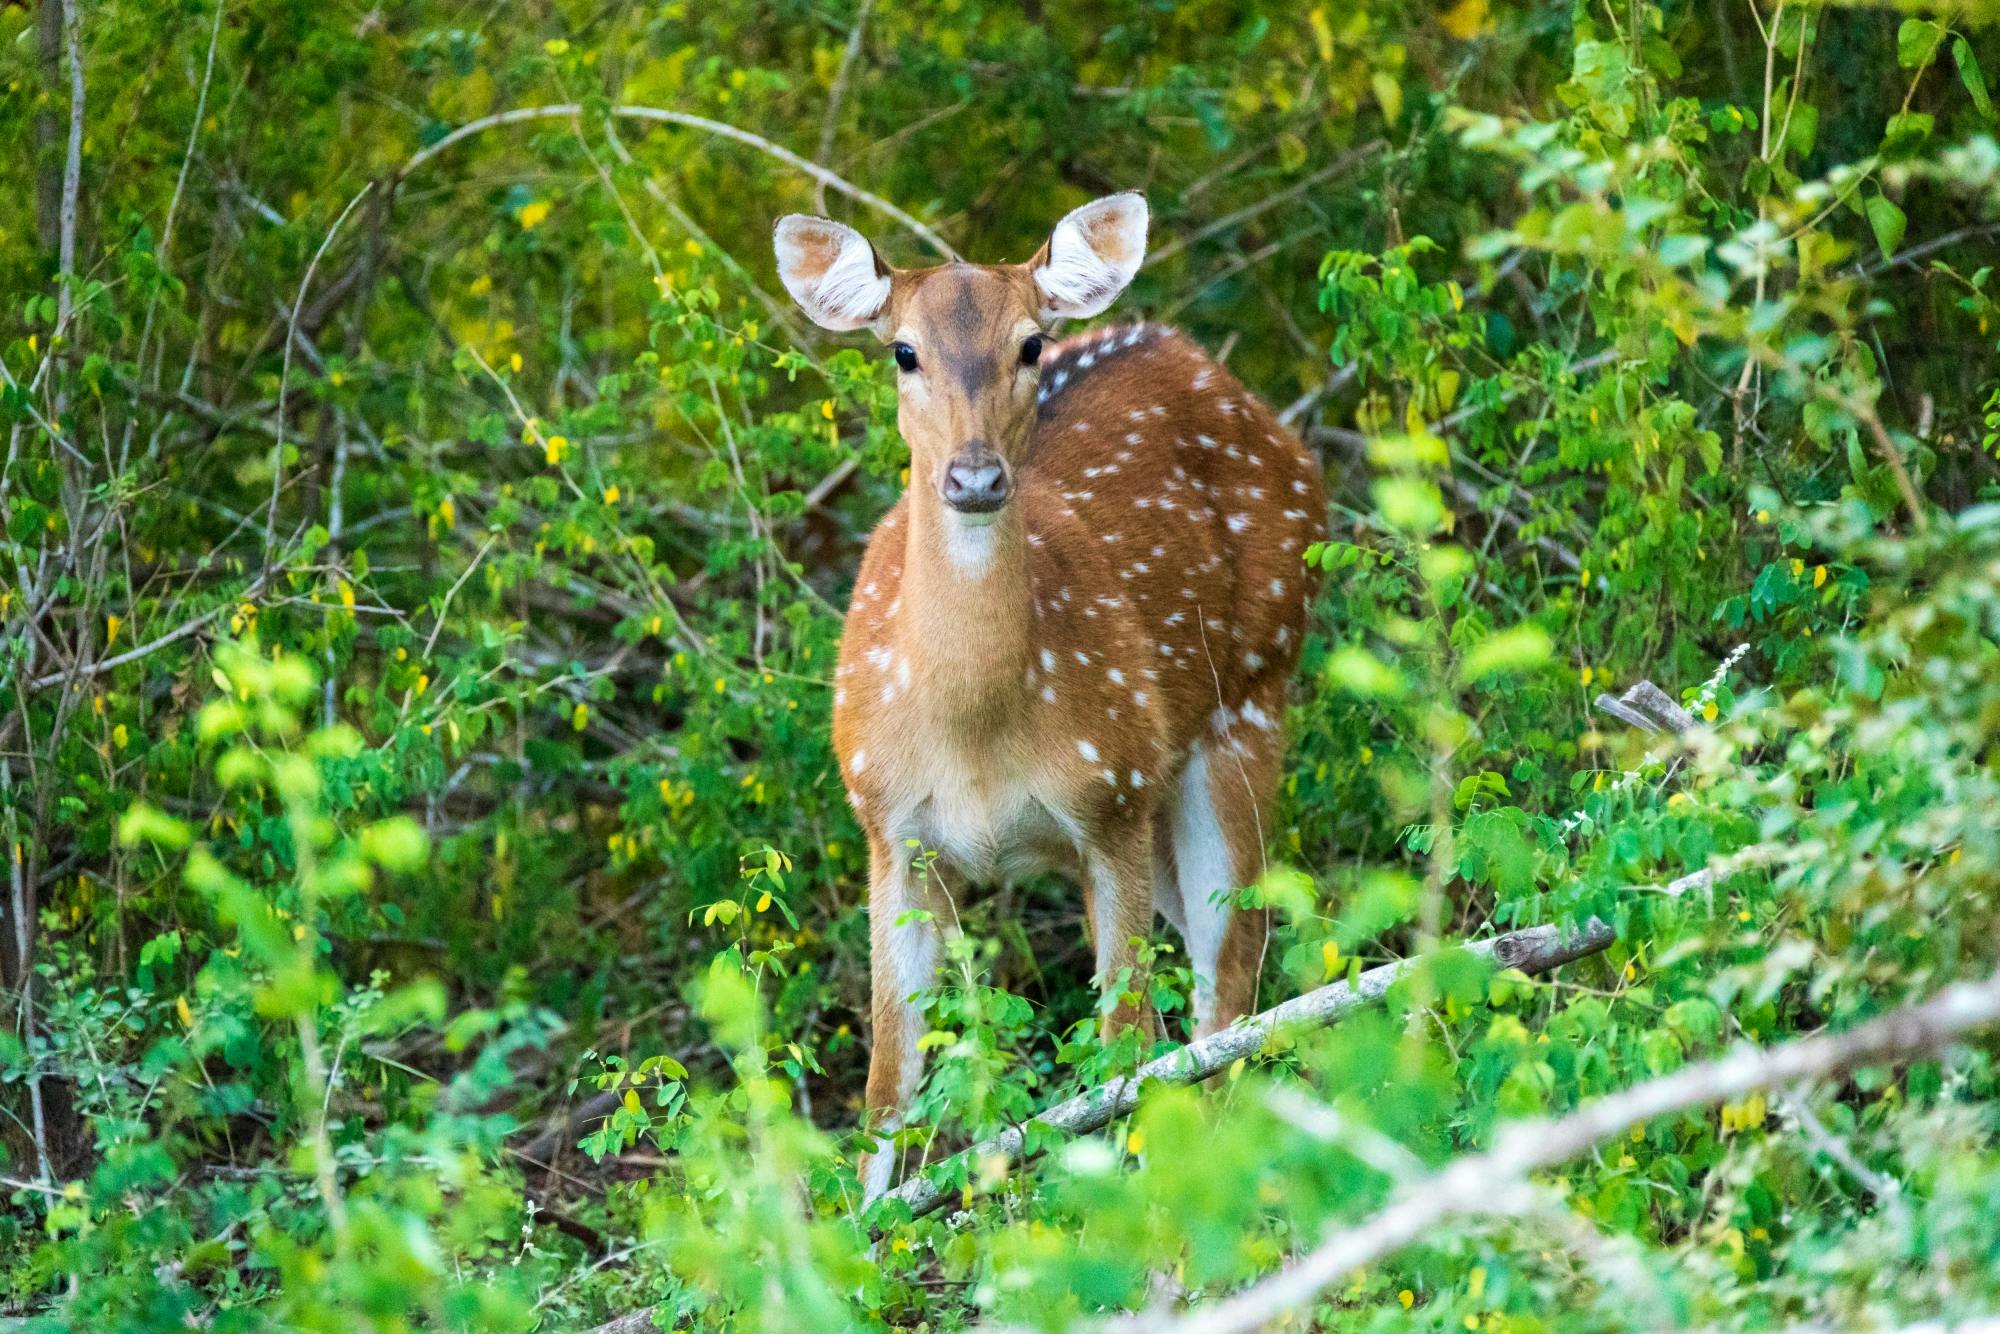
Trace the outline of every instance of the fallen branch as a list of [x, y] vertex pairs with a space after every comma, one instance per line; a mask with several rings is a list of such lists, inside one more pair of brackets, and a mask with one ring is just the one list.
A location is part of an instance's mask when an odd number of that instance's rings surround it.
[[1520, 1198], [1529, 1174], [1560, 1164], [1661, 1116], [1741, 1098], [1752, 1092], [1822, 1078], [1870, 1064], [1911, 1058], [1933, 1051], [1966, 1032], [2000, 1021], [2000, 972], [1980, 982], [1953, 985], [1926, 1002], [1901, 1009], [1841, 1033], [1822, 1034], [1766, 1048], [1745, 1047], [1721, 1059], [1692, 1066], [1585, 1105], [1565, 1117], [1517, 1122], [1502, 1128], [1491, 1151], [1459, 1158], [1448, 1167], [1400, 1190], [1387, 1206], [1333, 1235], [1277, 1273], [1227, 1299], [1180, 1316], [1162, 1310], [1109, 1321], [1102, 1328], [1122, 1334], [1166, 1330], [1176, 1334], [1248, 1334], [1307, 1304], [1344, 1276], [1422, 1239], [1449, 1217], [1506, 1211]]
[[[997, 1156], [1014, 1163], [1034, 1152], [1028, 1142], [1029, 1132], [1075, 1135], [1091, 1132], [1136, 1109], [1143, 1088], [1150, 1083], [1187, 1084], [1202, 1081], [1260, 1052], [1273, 1037], [1292, 1031], [1327, 1026], [1380, 997], [1399, 979], [1437, 955], [1427, 955], [1374, 968], [1361, 974], [1352, 987], [1344, 981], [1323, 986], [1141, 1066], [1135, 1073], [1085, 1091], [1020, 1125], [969, 1148], [882, 1197], [907, 1205], [915, 1216], [925, 1215], [960, 1197], [962, 1181], [973, 1166]], [[1530, 973], [1543, 972], [1607, 949], [1616, 937], [1610, 926], [1595, 918], [1567, 936], [1555, 925], [1533, 927], [1462, 946], [1466, 954], [1489, 961], [1497, 968], [1513, 968]], [[588, 1334], [637, 1334], [655, 1329], [653, 1307], [620, 1315], [592, 1329]]]
[[[1098, 1129], [1135, 1109], [1147, 1083], [1187, 1084], [1202, 1081], [1261, 1051], [1271, 1038], [1287, 1031], [1327, 1026], [1383, 995], [1396, 981], [1435, 955], [1385, 965], [1363, 972], [1352, 986], [1343, 981], [1320, 987], [1143, 1065], [1133, 1074], [1093, 1088], [954, 1156], [930, 1171], [885, 1194], [884, 1199], [905, 1204], [919, 1217], [960, 1197], [961, 1183], [972, 1166], [997, 1156], [1011, 1163], [1027, 1156], [1030, 1133], [1076, 1135]], [[1463, 946], [1466, 954], [1529, 973], [1543, 972], [1606, 949], [1616, 937], [1610, 926], [1593, 918], [1579, 930], [1566, 936], [1554, 925], [1529, 928]]]

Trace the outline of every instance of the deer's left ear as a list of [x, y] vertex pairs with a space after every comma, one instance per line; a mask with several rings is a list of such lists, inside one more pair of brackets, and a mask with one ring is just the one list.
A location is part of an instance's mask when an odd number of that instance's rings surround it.
[[830, 330], [845, 332], [869, 327], [880, 321], [887, 311], [892, 285], [892, 274], [865, 237], [845, 225], [823, 218], [794, 214], [780, 218], [774, 227], [773, 244], [780, 277], [788, 292], [814, 322]]
[[1105, 310], [1134, 278], [1145, 255], [1148, 209], [1143, 194], [1125, 191], [1093, 201], [1065, 215], [1029, 266], [1040, 298], [1042, 318], [1087, 318]]

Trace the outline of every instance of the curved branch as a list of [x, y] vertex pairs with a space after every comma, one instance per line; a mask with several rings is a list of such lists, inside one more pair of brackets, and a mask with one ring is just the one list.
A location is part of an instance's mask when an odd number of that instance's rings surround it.
[[[828, 169], [761, 136], [729, 124], [694, 114], [641, 105], [615, 105], [608, 110], [610, 116], [675, 125], [739, 142], [796, 169], [821, 184], [896, 221], [949, 260], [959, 259], [956, 251], [934, 230], [890, 201], [852, 183]], [[397, 173], [400, 180], [453, 146], [490, 128], [538, 120], [579, 118], [585, 110], [578, 102], [515, 109], [476, 119], [458, 127], [412, 156]]]

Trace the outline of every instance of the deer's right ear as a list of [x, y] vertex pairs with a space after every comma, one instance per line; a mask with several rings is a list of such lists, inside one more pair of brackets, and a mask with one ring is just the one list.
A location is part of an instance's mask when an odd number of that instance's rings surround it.
[[864, 236], [843, 224], [817, 217], [794, 214], [782, 217], [775, 223], [773, 242], [779, 274], [788, 293], [815, 323], [833, 331], [846, 332], [874, 326], [886, 313], [891, 290], [891, 273]]

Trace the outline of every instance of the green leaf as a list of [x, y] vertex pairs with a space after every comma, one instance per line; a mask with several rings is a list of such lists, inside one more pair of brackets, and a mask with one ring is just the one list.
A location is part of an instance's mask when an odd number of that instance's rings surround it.
[[420, 869], [428, 857], [428, 837], [421, 825], [408, 816], [397, 816], [374, 823], [363, 829], [361, 839], [363, 851], [370, 859], [387, 870], [405, 872]]
[[1935, 56], [1947, 30], [1937, 22], [1912, 18], [1904, 20], [1898, 29], [1897, 44], [1898, 64], [1904, 68], [1919, 68], [1929, 64]]
[[130, 847], [144, 842], [169, 851], [186, 848], [191, 840], [191, 831], [186, 823], [142, 801], [129, 807], [118, 822], [118, 839], [122, 845]]
[[1983, 73], [1971, 45], [1963, 36], [1954, 38], [1952, 52], [1961, 80], [1981, 117], [1991, 120], [1995, 114]]
[[1469, 684], [1494, 675], [1525, 672], [1541, 666], [1551, 657], [1552, 644], [1548, 634], [1537, 625], [1524, 624], [1496, 632], [1470, 649], [1461, 664], [1459, 674], [1461, 681]]
[[1864, 206], [1866, 215], [1884, 259], [1892, 259], [1904, 235], [1907, 227], [1907, 217], [1903, 210], [1885, 196], [1877, 194], [1868, 199]]
[[1349, 646], [1338, 650], [1329, 656], [1324, 668], [1326, 680], [1364, 698], [1401, 698], [1407, 687], [1402, 674], [1367, 650], [1357, 646]]

